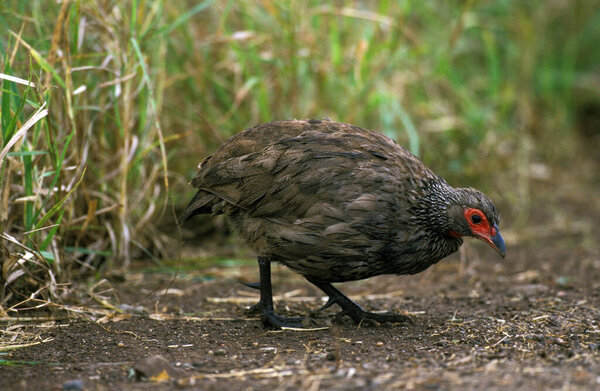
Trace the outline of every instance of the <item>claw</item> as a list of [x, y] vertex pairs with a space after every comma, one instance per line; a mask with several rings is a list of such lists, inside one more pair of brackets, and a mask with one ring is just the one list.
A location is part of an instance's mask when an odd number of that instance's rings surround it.
[[248, 307], [246, 311], [249, 313], [256, 313], [261, 312], [261, 307], [259, 302], [256, 303]]
[[260, 290], [261, 287], [260, 282], [239, 282], [242, 284], [250, 288]]
[[331, 297], [330, 296], [328, 300], [325, 304], [315, 311], [315, 312], [319, 312], [323, 311], [333, 305], [337, 303], [335, 299]]
[[304, 318], [288, 318], [278, 315], [271, 311], [263, 311], [262, 316], [262, 320], [264, 324], [272, 326], [276, 328], [281, 328], [285, 327], [290, 328], [304, 328], [306, 327], [303, 323]]

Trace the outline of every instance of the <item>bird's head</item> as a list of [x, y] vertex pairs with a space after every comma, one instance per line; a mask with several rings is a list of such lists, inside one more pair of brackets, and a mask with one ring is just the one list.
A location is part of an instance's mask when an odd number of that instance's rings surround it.
[[499, 222], [499, 218], [497, 210], [489, 198], [481, 192], [472, 188], [456, 189], [453, 199], [454, 199], [448, 210], [450, 225], [448, 233], [450, 236], [457, 237], [467, 236], [474, 237], [483, 241], [489, 245], [499, 254], [504, 258], [506, 250], [505, 243], [498, 226]]

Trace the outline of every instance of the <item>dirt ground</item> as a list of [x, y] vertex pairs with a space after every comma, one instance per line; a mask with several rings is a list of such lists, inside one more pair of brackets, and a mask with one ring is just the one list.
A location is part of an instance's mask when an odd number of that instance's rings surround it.
[[[239, 283], [257, 281], [259, 271], [252, 260], [242, 266], [226, 261], [198, 263], [185, 261], [199, 250], [186, 249], [179, 264], [161, 268], [147, 262], [126, 273], [115, 273], [100, 283], [74, 287], [81, 292], [80, 302], [70, 306], [70, 310], [43, 316], [24, 313], [22, 318], [0, 321], [0, 390], [223, 390], [301, 390], [399, 389], [454, 390], [600, 390], [600, 247], [595, 226], [600, 219], [600, 202], [597, 175], [574, 190], [566, 176], [561, 187], [540, 188], [536, 205], [541, 205], [529, 225], [512, 231], [509, 216], [502, 226], [507, 245], [507, 257], [502, 261], [493, 251], [478, 241], [468, 240], [460, 252], [416, 276], [384, 276], [337, 286], [370, 311], [397, 311], [412, 316], [413, 324], [356, 325], [346, 318], [336, 319], [337, 306], [312, 315], [316, 328], [307, 331], [265, 329], [257, 316], [245, 309], [258, 299], [257, 292]], [[302, 316], [318, 309], [325, 299], [320, 291], [283, 267], [275, 266], [273, 276], [277, 312], [290, 316]]]
[[[340, 286], [369, 310], [392, 310], [412, 315], [414, 324], [354, 325], [348, 318], [336, 319], [333, 307], [313, 316], [321, 329], [305, 331], [265, 329], [258, 318], [244, 309], [255, 301], [258, 294], [235, 280], [252, 281], [258, 273], [255, 266], [211, 268], [180, 272], [174, 281], [171, 273], [145, 269], [127, 275], [126, 281], [104, 284], [94, 288], [108, 301], [117, 303], [115, 292], [130, 314], [107, 310], [95, 322], [75, 317], [30, 321], [26, 318], [1, 324], [5, 333], [11, 332], [29, 346], [4, 351], [0, 357], [0, 389], [69, 389], [126, 390], [182, 389], [341, 389], [586, 389], [600, 389], [600, 259], [594, 250], [523, 246], [511, 249], [511, 255], [502, 262], [491, 250], [477, 245], [469, 245], [465, 251], [416, 276], [384, 276]], [[275, 267], [274, 282], [278, 312], [294, 316], [318, 309], [325, 299], [319, 291], [282, 267]], [[167, 361], [155, 365], [146, 361], [157, 354]]]

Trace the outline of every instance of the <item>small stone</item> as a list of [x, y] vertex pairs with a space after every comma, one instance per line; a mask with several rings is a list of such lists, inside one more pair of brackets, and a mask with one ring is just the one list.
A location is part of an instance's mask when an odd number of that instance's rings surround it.
[[62, 390], [65, 391], [79, 391], [84, 390], [84, 386], [82, 380], [78, 379], [74, 379], [76, 380], [70, 380], [63, 383]]
[[137, 380], [155, 379], [160, 380], [166, 380], [171, 377], [179, 377], [183, 375], [183, 371], [171, 365], [167, 359], [160, 355], [150, 356], [135, 363], [133, 367], [135, 374]]
[[562, 346], [569, 346], [569, 345], [565, 340], [560, 337], [554, 337], [550, 340], [556, 344]]
[[325, 357], [327, 361], [338, 361], [339, 359], [339, 354], [338, 356], [337, 352], [331, 351], [333, 352], [328, 352]]
[[133, 314], [138, 315], [144, 315], [148, 314], [148, 310], [142, 306], [134, 306], [126, 304], [122, 304], [117, 307], [125, 313]]
[[376, 343], [376, 346], [379, 347], [383, 347], [384, 345], [384, 343], [380, 341]]
[[227, 351], [226, 350], [221, 348], [222, 349], [217, 349], [214, 353], [215, 356], [223, 356], [227, 355]]

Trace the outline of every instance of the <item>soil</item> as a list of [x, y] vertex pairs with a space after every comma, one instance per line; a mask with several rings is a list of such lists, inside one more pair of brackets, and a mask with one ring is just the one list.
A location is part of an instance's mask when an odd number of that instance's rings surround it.
[[[245, 264], [218, 259], [204, 264], [185, 261], [199, 249], [185, 249], [182, 260], [171, 266], [154, 267], [147, 263], [88, 286], [74, 285], [82, 301], [43, 317], [29, 315], [0, 323], [0, 390], [223, 390], [300, 390], [400, 389], [455, 390], [600, 390], [600, 248], [594, 226], [600, 219], [597, 179], [575, 193], [564, 177], [562, 190], [538, 191], [539, 197], [552, 197], [552, 204], [537, 199], [536, 218], [519, 230], [503, 229], [509, 255], [503, 260], [481, 242], [468, 240], [460, 252], [416, 276], [383, 276], [337, 286], [370, 311], [395, 311], [411, 316], [412, 324], [354, 324], [346, 317], [336, 317], [337, 306], [310, 315], [316, 326], [308, 330], [273, 330], [263, 327], [259, 317], [246, 309], [258, 299], [258, 292], [239, 283], [257, 281], [258, 269], [249, 255]], [[322, 292], [282, 266], [274, 266], [273, 277], [277, 313], [288, 316], [303, 316], [315, 311], [325, 302]]]
[[[99, 390], [210, 389], [468, 389], [600, 389], [600, 262], [597, 253], [584, 249], [514, 247], [504, 262], [486, 247], [470, 244], [459, 256], [453, 257], [416, 276], [384, 276], [339, 286], [370, 311], [398, 311], [412, 316], [413, 324], [354, 325], [348, 318], [337, 319], [333, 308], [311, 315], [322, 329], [304, 331], [267, 329], [246, 308], [255, 301], [258, 294], [235, 280], [252, 281], [258, 274], [255, 266], [220, 267], [179, 273], [174, 280], [171, 273], [145, 269], [125, 275], [127, 280], [111, 284], [114, 291], [106, 290], [108, 282], [94, 288], [105, 293], [94, 297], [111, 301], [116, 291], [133, 314], [107, 310], [93, 321], [70, 316], [61, 320], [56, 314], [46, 321], [22, 319], [2, 323], [2, 328], [38, 344], [5, 351], [0, 358], [0, 389], [95, 389]], [[318, 309], [325, 299], [319, 291], [283, 267], [274, 268], [277, 311], [295, 317]], [[140, 379], [132, 369], [154, 355], [161, 355], [168, 363]]]

